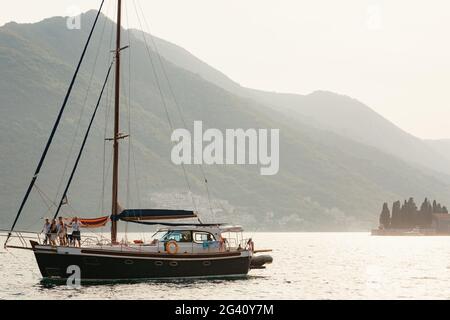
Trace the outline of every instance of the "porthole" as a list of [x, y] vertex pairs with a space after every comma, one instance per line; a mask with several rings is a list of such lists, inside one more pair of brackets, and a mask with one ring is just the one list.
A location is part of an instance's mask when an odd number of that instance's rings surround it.
[[203, 263], [203, 267], [204, 266], [208, 267], [211, 266], [211, 261], [203, 261], [202, 265]]
[[155, 261], [154, 265], [155, 263], [155, 266], [163, 266], [163, 262], [161, 261]]
[[168, 264], [172, 267], [177, 267], [178, 266], [178, 262], [176, 261], [172, 261]]
[[131, 265], [134, 264], [134, 261], [128, 259], [123, 262], [127, 265]]

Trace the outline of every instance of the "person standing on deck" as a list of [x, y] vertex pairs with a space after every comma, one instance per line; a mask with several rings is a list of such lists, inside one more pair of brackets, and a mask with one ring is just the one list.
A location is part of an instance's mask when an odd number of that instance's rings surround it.
[[57, 228], [57, 233], [59, 240], [60, 245], [62, 246], [66, 246], [67, 244], [67, 227], [64, 222], [62, 218], [63, 217], [59, 217], [59, 220]]
[[56, 246], [56, 241], [58, 229], [57, 227], [57, 223], [55, 219], [53, 219], [51, 224], [50, 227], [50, 243], [52, 246]]
[[81, 247], [81, 234], [80, 229], [83, 225], [78, 219], [77, 217], [74, 217], [70, 225], [67, 225], [72, 228], [72, 240], [74, 243], [75, 246], [76, 244], [77, 243], [78, 243], [78, 247]]
[[48, 218], [46, 218], [45, 221], [42, 231], [42, 234], [43, 232], [45, 236], [43, 244], [46, 245], [50, 243], [50, 229], [51, 225]]

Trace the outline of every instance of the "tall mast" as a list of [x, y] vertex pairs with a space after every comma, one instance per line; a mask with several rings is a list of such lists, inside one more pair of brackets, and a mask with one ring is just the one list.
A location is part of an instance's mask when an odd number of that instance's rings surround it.
[[[122, 1], [118, 0], [117, 19], [116, 44], [115, 61], [115, 100], [114, 123], [113, 152], [113, 170], [112, 193], [112, 216], [119, 214], [118, 209], [118, 195], [119, 149], [119, 126], [120, 104], [120, 60], [121, 38], [121, 17]], [[117, 223], [116, 219], [112, 219], [111, 224], [111, 241], [113, 244], [117, 242]]]

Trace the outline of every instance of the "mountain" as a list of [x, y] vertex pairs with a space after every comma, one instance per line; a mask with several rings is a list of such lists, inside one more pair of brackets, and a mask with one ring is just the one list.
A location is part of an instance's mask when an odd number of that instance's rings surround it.
[[[184, 49], [162, 39], [154, 37], [158, 49], [165, 58], [176, 65], [199, 75], [208, 81], [234, 94], [251, 99], [270, 107], [277, 111], [282, 112], [303, 122], [320, 129], [334, 132], [342, 136], [373, 147], [412, 163], [445, 173], [450, 175], [450, 157], [445, 157], [427, 141], [418, 138], [404, 131], [359, 101], [350, 97], [326, 91], [317, 91], [307, 95], [267, 92], [243, 87], [212, 67], [201, 61]], [[139, 35], [141, 31], [133, 30], [135, 35]]]
[[258, 93], [259, 101], [279, 107], [284, 107], [283, 112], [298, 114], [301, 119], [318, 128], [331, 131], [364, 144], [375, 147], [408, 162], [447, 174], [450, 173], [450, 162], [425, 141], [414, 136], [404, 131], [357, 100], [346, 96], [324, 91], [317, 91], [305, 96], [301, 96], [289, 94], [266, 94]]
[[428, 145], [430, 147], [434, 150], [435, 153], [437, 153], [446, 159], [450, 162], [450, 139], [441, 139], [439, 140], [425, 140], [425, 141]]
[[[435, 198], [445, 203], [450, 187], [445, 175], [369, 145], [322, 127], [293, 111], [279, 112], [271, 102], [257, 97], [252, 90], [242, 88], [183, 50], [167, 44], [168, 48], [157, 42], [164, 68], [155, 52], [150, 47], [150, 57], [145, 43], [136, 31], [124, 30], [124, 42], [131, 47], [123, 52], [122, 131], [130, 133], [132, 144], [122, 141], [120, 175], [120, 202], [125, 207], [197, 207], [204, 218], [245, 224], [248, 230], [362, 230], [376, 223], [381, 203], [413, 196]], [[3, 136], [0, 145], [0, 170], [1, 228], [9, 227], [40, 155], [62, 101], [89, 30], [86, 26], [79, 30], [67, 30], [64, 17], [56, 17], [32, 24], [9, 23], [0, 28], [0, 89], [1, 97], [0, 120]], [[21, 229], [39, 228], [40, 217], [51, 215], [52, 206], [66, 181], [109, 64], [113, 23], [102, 15], [62, 122], [29, 204], [19, 225]], [[208, 181], [212, 212], [201, 172], [197, 166], [186, 166], [187, 182], [181, 167], [171, 164], [171, 129], [186, 126], [191, 130], [194, 120], [202, 120], [205, 128], [280, 128], [280, 172], [273, 176], [260, 176], [258, 167], [247, 165], [204, 166]], [[111, 136], [112, 80], [109, 85], [69, 195], [69, 206], [64, 207], [64, 215], [95, 216], [109, 213], [110, 200], [111, 144], [104, 139]], [[82, 15], [82, 25], [91, 26], [95, 13], [91, 11]], [[172, 96], [172, 91], [181, 110], [181, 115]], [[205, 77], [205, 73], [215, 74], [215, 78]], [[196, 203], [191, 202], [189, 188]], [[171, 86], [165, 80], [166, 74]]]

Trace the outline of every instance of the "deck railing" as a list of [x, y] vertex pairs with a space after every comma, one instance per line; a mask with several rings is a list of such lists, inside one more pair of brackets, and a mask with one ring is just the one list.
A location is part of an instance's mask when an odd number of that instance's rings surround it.
[[[32, 250], [31, 249], [31, 245], [30, 240], [36, 242], [41, 243], [41, 234], [37, 232], [27, 231], [14, 231], [13, 233], [12, 231], [10, 238], [12, 241], [16, 240], [16, 242], [13, 242], [5, 247], [9, 248], [26, 249]], [[0, 236], [7, 237], [9, 233], [9, 230], [0, 230]]]

